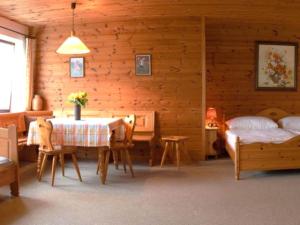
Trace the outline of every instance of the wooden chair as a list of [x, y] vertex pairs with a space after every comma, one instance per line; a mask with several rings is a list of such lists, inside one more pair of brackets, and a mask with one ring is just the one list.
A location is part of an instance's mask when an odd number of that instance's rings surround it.
[[133, 143], [147, 143], [150, 151], [149, 163], [149, 167], [154, 165], [155, 153], [155, 142], [156, 144], [155, 135], [155, 112], [153, 111], [137, 111], [138, 115], [136, 113], [137, 119], [137, 120], [132, 140], [133, 140]]
[[76, 149], [64, 149], [63, 146], [53, 146], [51, 140], [51, 135], [53, 130], [53, 126], [51, 122], [52, 121], [46, 121], [46, 120], [42, 118], [38, 118], [37, 120], [37, 124], [40, 137], [39, 152], [41, 155], [42, 159], [42, 163], [40, 172], [38, 176], [38, 180], [41, 181], [45, 168], [48, 157], [51, 156], [53, 157], [52, 162], [52, 186], [54, 185], [54, 181], [55, 175], [56, 165], [58, 158], [59, 156], [62, 169], [62, 174], [64, 177], [64, 155], [67, 154], [71, 154], [73, 163], [78, 176], [80, 181], [82, 182], [82, 180], [76, 156]]
[[[133, 148], [134, 144], [132, 142], [132, 138], [135, 126], [136, 120], [136, 116], [134, 115], [129, 115], [124, 118], [125, 133], [123, 141], [115, 141], [113, 136], [111, 142], [110, 151], [112, 151], [113, 155], [118, 155], [116, 154], [120, 153], [122, 162], [123, 164], [124, 171], [126, 174], [127, 170], [126, 167], [126, 163], [128, 164], [132, 177], [134, 177], [134, 173], [133, 171], [131, 157], [130, 158], [129, 150]], [[99, 171], [101, 162], [101, 154], [99, 154], [99, 156], [97, 172]], [[106, 172], [104, 173], [107, 173], [108, 161], [109, 160], [105, 160], [105, 164]]]
[[19, 196], [19, 166], [17, 148], [17, 130], [15, 125], [11, 125], [7, 127], [9, 128], [0, 128], [0, 186], [6, 185], [10, 184], [11, 194], [14, 196]]
[[148, 145], [150, 152], [149, 161], [149, 165], [153, 167], [155, 156], [155, 146], [156, 142], [155, 131], [155, 112], [153, 111], [136, 111], [132, 112], [128, 111], [117, 111], [113, 112], [113, 117], [125, 117], [126, 115], [135, 114], [136, 118], [136, 122], [134, 132], [132, 139], [133, 143], [143, 143]]

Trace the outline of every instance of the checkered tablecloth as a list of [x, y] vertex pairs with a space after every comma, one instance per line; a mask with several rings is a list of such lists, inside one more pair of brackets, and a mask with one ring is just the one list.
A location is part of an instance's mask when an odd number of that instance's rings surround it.
[[[72, 118], [55, 118], [49, 120], [53, 123], [52, 142], [54, 145], [73, 146], [94, 147], [109, 146], [110, 142], [111, 132], [115, 129], [116, 138], [121, 140], [124, 135], [124, 131], [123, 120], [120, 118], [89, 118], [77, 121]], [[37, 124], [35, 121], [30, 123], [27, 143], [28, 145], [35, 144], [39, 144], [39, 136], [37, 128]]]

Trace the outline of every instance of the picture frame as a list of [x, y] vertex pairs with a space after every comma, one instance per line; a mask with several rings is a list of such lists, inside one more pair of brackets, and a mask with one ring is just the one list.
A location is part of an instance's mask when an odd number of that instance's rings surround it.
[[256, 78], [255, 84], [256, 90], [284, 91], [297, 91], [297, 75], [298, 53], [298, 43], [286, 42], [257, 41], [256, 42]]
[[70, 77], [73, 78], [83, 78], [85, 75], [85, 61], [84, 57], [72, 57], [69, 59], [69, 63]]
[[151, 58], [151, 54], [137, 54], [135, 57], [135, 71], [136, 75], [141, 76], [151, 76], [152, 74]]

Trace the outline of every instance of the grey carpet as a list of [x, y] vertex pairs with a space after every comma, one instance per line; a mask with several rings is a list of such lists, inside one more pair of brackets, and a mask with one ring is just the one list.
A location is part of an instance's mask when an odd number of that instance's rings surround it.
[[168, 166], [162, 169], [158, 167], [134, 166], [136, 177], [132, 179], [129, 174], [124, 174], [122, 170], [116, 171], [111, 165], [109, 169], [107, 185], [101, 185], [98, 178], [95, 174], [96, 163], [92, 161], [83, 161], [79, 164], [84, 182], [80, 183], [77, 179], [75, 172], [69, 163], [66, 172], [67, 177], [62, 177], [59, 169], [57, 170], [56, 185], [53, 189], [50, 184], [49, 170], [41, 183], [37, 182], [31, 171], [22, 176], [21, 198], [11, 198], [7, 187], [0, 188], [0, 224], [8, 225], [13, 224], [22, 225], [169, 225], [300, 225], [300, 170], [289, 171], [242, 173], [242, 180], [238, 182], [234, 180], [233, 166], [231, 160], [211, 160], [191, 166], [183, 166], [179, 172], [172, 166]]

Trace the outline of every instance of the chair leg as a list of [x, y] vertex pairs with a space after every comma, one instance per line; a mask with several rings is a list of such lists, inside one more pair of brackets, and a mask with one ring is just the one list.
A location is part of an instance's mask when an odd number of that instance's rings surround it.
[[10, 185], [11, 195], [18, 197], [19, 195], [19, 181], [18, 170], [19, 169], [15, 168], [15, 178], [16, 180], [12, 183]]
[[114, 164], [116, 169], [118, 169], [118, 155], [117, 151], [114, 151], [112, 152], [113, 156]]
[[43, 156], [44, 154], [40, 151], [38, 152], [37, 167], [37, 177], [39, 180], [41, 169]]
[[72, 160], [76, 171], [79, 179], [80, 181], [81, 183], [82, 181], [82, 180], [78, 164], [77, 159], [74, 152], [73, 154], [72, 152]]
[[104, 179], [106, 181], [108, 170], [109, 161], [110, 155], [110, 151], [109, 149], [106, 153], [105, 162], [105, 166], [104, 164], [105, 168]]
[[64, 154], [62, 154], [64, 153], [60, 154], [60, 160], [62, 171], [62, 176], [65, 176], [65, 167]]
[[102, 150], [98, 150], [98, 156], [97, 169], [96, 173], [98, 176], [99, 173], [101, 161], [101, 156], [100, 151]]
[[163, 166], [168, 152], [168, 147], [169, 143], [168, 140], [165, 144], [165, 146], [162, 158], [161, 163], [161, 168]]
[[45, 169], [48, 156], [49, 155], [43, 154], [43, 156], [41, 157], [43, 157], [40, 171], [38, 179], [38, 181], [41, 181], [41, 179], [43, 175]]
[[55, 175], [56, 169], [57, 156], [58, 157], [57, 155], [54, 155], [52, 161], [52, 174], [51, 172], [52, 176], [52, 186], [54, 186]]
[[149, 141], [150, 154], [149, 165], [151, 168], [153, 166], [154, 162], [154, 147], [152, 141]]
[[123, 165], [124, 172], [127, 173], [126, 164], [126, 158], [125, 151], [123, 150], [121, 150], [120, 155], [121, 153], [121, 158]]
[[129, 166], [132, 177], [134, 177], [134, 172], [133, 171], [131, 158], [129, 152], [127, 148], [126, 147], [125, 152], [126, 156], [128, 165]]
[[178, 170], [180, 167], [180, 153], [179, 144], [180, 143], [176, 142], [176, 154], [177, 168]]

